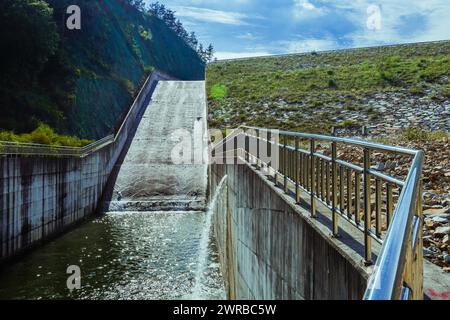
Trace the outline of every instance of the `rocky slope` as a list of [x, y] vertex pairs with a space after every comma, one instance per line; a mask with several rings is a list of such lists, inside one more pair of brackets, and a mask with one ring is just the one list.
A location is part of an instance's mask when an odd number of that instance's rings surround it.
[[[276, 57], [254, 58], [220, 62], [208, 66], [207, 73], [209, 116], [209, 126], [224, 129], [247, 125], [271, 128], [281, 128], [294, 131], [328, 134], [334, 133], [339, 136], [362, 138], [388, 144], [424, 150], [426, 155], [424, 167], [424, 212], [425, 218], [424, 231], [425, 257], [450, 272], [450, 146], [448, 141], [450, 125], [450, 41], [439, 42], [301, 54]], [[374, 155], [374, 168], [405, 179], [411, 164], [411, 158], [378, 153]], [[354, 163], [362, 163], [362, 151], [354, 148], [347, 147], [339, 149], [339, 158]], [[397, 189], [393, 195], [397, 200], [399, 195]], [[325, 146], [323, 152], [329, 152]]]

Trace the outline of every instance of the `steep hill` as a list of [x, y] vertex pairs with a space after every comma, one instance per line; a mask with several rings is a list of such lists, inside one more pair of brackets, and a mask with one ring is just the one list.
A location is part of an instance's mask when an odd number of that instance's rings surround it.
[[[2, 56], [0, 66], [3, 76], [0, 82], [0, 129], [13, 130], [18, 133], [34, 130], [39, 122], [44, 122], [62, 133], [90, 139], [97, 139], [111, 132], [128, 107], [141, 82], [151, 70], [158, 69], [180, 79], [195, 80], [204, 79], [204, 64], [193, 49], [182, 40], [158, 18], [141, 12], [132, 7], [127, 0], [20, 0], [5, 0], [0, 6], [0, 49]], [[81, 30], [69, 30], [66, 26], [66, 10], [69, 5], [78, 5], [81, 10]], [[36, 61], [20, 52], [39, 52], [47, 50], [40, 60]]]
[[432, 43], [426, 43], [300, 54], [274, 57], [253, 58], [220, 62], [207, 65], [207, 81], [209, 97], [210, 126], [223, 127], [235, 127], [241, 124], [282, 128], [307, 132], [330, 133], [332, 125], [368, 125], [374, 130], [382, 131], [387, 128], [406, 129], [411, 126], [419, 125], [430, 130], [448, 130], [450, 125], [448, 118], [450, 114], [450, 40]]
[[[243, 124], [305, 132], [330, 134], [332, 126], [337, 126], [335, 134], [340, 136], [361, 137], [361, 125], [367, 126], [369, 134], [364, 139], [405, 147], [424, 150], [425, 154], [423, 174], [425, 224], [424, 229], [424, 256], [450, 273], [450, 262], [448, 254], [450, 247], [449, 237], [443, 237], [435, 230], [450, 223], [450, 134], [450, 41], [435, 42], [326, 52], [316, 52], [286, 56], [255, 58], [217, 62], [207, 66], [207, 80], [209, 115], [209, 126], [215, 128], [235, 128]], [[390, 175], [405, 179], [412, 161], [379, 152], [375, 163], [380, 170], [388, 170]], [[362, 163], [361, 148], [340, 146], [339, 153], [341, 159], [354, 163]], [[385, 166], [388, 162], [395, 165], [389, 169]]]

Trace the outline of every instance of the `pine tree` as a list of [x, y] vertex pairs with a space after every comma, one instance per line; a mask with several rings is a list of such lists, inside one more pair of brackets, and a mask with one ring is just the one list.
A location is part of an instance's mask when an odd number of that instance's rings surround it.
[[[199, 42], [195, 33], [195, 32], [188, 33], [179, 19], [177, 19], [174, 11], [165, 7], [165, 6], [157, 1], [153, 3], [149, 4], [147, 12], [163, 21], [169, 28], [175, 32], [177, 36], [184, 40], [193, 50], [196, 50], [199, 56], [205, 63], [210, 62], [214, 60], [214, 48], [211, 43], [205, 50], [203, 44], [199, 44]], [[144, 0], [128, 0], [138, 5]]]
[[214, 54], [215, 52], [214, 48], [212, 44], [210, 44], [206, 50], [206, 56], [207, 62], [212, 62], [214, 58]]
[[191, 32], [189, 36], [188, 43], [194, 50], [197, 50], [198, 42], [195, 32]]

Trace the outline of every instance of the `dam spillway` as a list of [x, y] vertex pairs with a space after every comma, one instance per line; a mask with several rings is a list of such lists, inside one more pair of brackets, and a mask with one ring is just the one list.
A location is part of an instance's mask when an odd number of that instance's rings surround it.
[[[359, 222], [356, 226], [344, 216], [345, 198], [370, 199], [371, 176], [416, 189], [420, 170], [421, 152], [359, 141], [287, 132], [281, 134], [308, 138], [314, 151], [314, 139], [332, 140], [332, 157], [287, 145], [287, 138], [282, 142], [264, 140], [260, 133], [267, 129], [248, 128], [211, 147], [211, 163], [204, 161], [206, 146], [206, 102], [204, 82], [168, 81], [156, 73], [145, 84], [118, 133], [83, 149], [54, 149], [10, 146], [2, 149], [0, 186], [2, 259], [17, 257], [0, 270], [0, 298], [151, 299], [362, 299], [374, 270], [370, 258], [381, 254], [386, 247], [368, 243], [369, 237], [384, 241], [369, 229], [361, 231], [361, 221], [369, 227], [373, 219], [362, 220], [362, 208], [369, 219], [371, 207], [368, 202], [355, 201], [354, 211], [345, 211]], [[393, 179], [369, 169], [370, 153], [366, 152], [365, 168], [339, 161], [335, 152], [337, 143], [347, 143], [413, 155], [416, 168], [405, 182]], [[422, 296], [421, 234], [416, 232], [408, 240], [419, 259], [409, 259], [409, 283], [414, 286], [414, 299]], [[67, 290], [68, 266], [80, 266], [83, 284], [80, 290]], [[426, 287], [445, 292], [447, 287], [433, 280], [439, 273], [425, 263]], [[263, 168], [264, 153], [259, 149], [266, 144], [275, 158], [270, 167]], [[399, 218], [398, 227], [412, 226], [401, 221], [405, 217], [421, 211], [388, 212]], [[344, 172], [337, 164], [357, 171], [337, 187], [337, 182]], [[420, 195], [401, 200], [403, 206], [420, 205]], [[376, 187], [378, 206], [374, 206], [381, 217], [382, 192]], [[49, 236], [55, 237], [72, 226], [77, 227], [50, 242]], [[17, 255], [27, 248], [33, 250], [23, 256]], [[361, 195], [361, 179], [365, 186], [366, 194]], [[43, 239], [47, 244], [33, 249]], [[96, 207], [103, 212], [95, 217]], [[89, 217], [89, 222], [75, 225]], [[330, 194], [334, 200], [327, 204]], [[413, 226], [418, 231], [420, 222]]]
[[113, 175], [113, 186], [111, 198], [105, 207], [106, 211], [125, 211], [183, 210], [205, 210], [206, 204], [207, 164], [202, 162], [193, 164], [194, 149], [195, 145], [202, 153], [206, 131], [206, 106], [204, 82], [163, 81], [159, 83], [153, 95], [151, 107], [147, 108], [138, 127], [130, 146], [125, 155], [116, 165]]
[[[209, 213], [206, 209], [207, 164], [174, 163], [176, 145], [187, 141], [187, 154], [191, 145], [203, 146], [206, 126], [205, 82], [159, 81], [135, 131], [133, 138], [129, 139], [112, 171], [103, 201], [104, 214], [85, 223], [6, 266], [0, 271], [0, 299], [225, 299], [226, 295], [219, 267], [217, 252], [212, 237]], [[81, 271], [82, 290], [67, 290], [67, 266], [78, 266]]]

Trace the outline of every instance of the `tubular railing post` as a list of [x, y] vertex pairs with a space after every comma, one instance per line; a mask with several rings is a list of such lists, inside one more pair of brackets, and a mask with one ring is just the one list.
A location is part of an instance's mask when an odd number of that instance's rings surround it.
[[386, 209], [386, 213], [387, 227], [389, 227], [392, 219], [393, 209], [393, 187], [391, 183], [387, 183], [387, 190]]
[[332, 199], [332, 224], [333, 236], [337, 237], [339, 229], [338, 224], [338, 220], [337, 205], [338, 205], [337, 196], [337, 146], [336, 142], [332, 142], [332, 189], [331, 193]]
[[360, 210], [361, 198], [361, 176], [359, 172], [355, 172], [355, 201], [354, 206], [355, 222], [358, 226], [360, 223], [360, 214], [361, 208]]
[[309, 192], [310, 190], [311, 185], [310, 182], [310, 155], [306, 154], [305, 155], [305, 182], [306, 188]]
[[259, 129], [256, 129], [256, 133], [257, 153], [256, 166], [256, 170], [259, 170], [260, 168], [260, 133]]
[[238, 164], [238, 138], [236, 135], [233, 140], [234, 140], [234, 158], [233, 162], [234, 164]]
[[320, 198], [320, 158], [316, 158], [315, 162], [316, 162], [315, 166], [315, 170], [316, 188], [316, 193], [315, 193], [317, 198]]
[[284, 147], [283, 154], [283, 163], [284, 187], [284, 192], [287, 193], [289, 192], [288, 185], [288, 162], [289, 164], [288, 158], [288, 154], [287, 143], [288, 137], [284, 135], [284, 139], [283, 143]]
[[351, 210], [352, 206], [351, 191], [352, 176], [352, 172], [350, 168], [348, 168], [347, 171], [347, 216], [350, 220], [352, 216], [352, 212]]
[[278, 171], [280, 171], [282, 166], [282, 160], [281, 162], [282, 154], [281, 152], [280, 154], [280, 145], [278, 141], [275, 141], [275, 148], [279, 151], [277, 152], [278, 160], [278, 168], [274, 168], [274, 182], [275, 186], [278, 186]]
[[300, 173], [299, 166], [299, 161], [300, 163], [299, 154], [299, 139], [297, 136], [295, 139], [295, 187], [296, 203], [300, 203], [300, 195], [299, 178], [300, 180], [299, 171]]
[[422, 224], [423, 218], [423, 183], [421, 180], [418, 185], [418, 190], [417, 197], [415, 200], [416, 203], [415, 208], [415, 220], [418, 226], [413, 226], [412, 237], [412, 244], [411, 261], [406, 261], [411, 265], [405, 269], [407, 269], [410, 272], [409, 279], [412, 290], [412, 299], [417, 300], [421, 300], [423, 296], [423, 235], [422, 230], [423, 228]]
[[321, 160], [323, 161], [320, 161], [321, 169], [320, 167], [321, 175], [321, 200], [324, 201], [325, 201], [325, 170], [325, 166], [324, 164], [325, 160]]
[[339, 206], [341, 214], [344, 214], [345, 201], [344, 190], [344, 168], [341, 164], [339, 167]]
[[300, 183], [303, 188], [305, 186], [304, 179], [304, 174], [305, 176], [304, 170], [305, 166], [304, 165], [304, 154], [302, 153], [300, 153]]
[[376, 191], [375, 198], [376, 204], [375, 202], [376, 208], [375, 216], [376, 222], [376, 234], [379, 238], [381, 236], [382, 230], [381, 209], [382, 211], [382, 183], [381, 179], [377, 178], [376, 181]]
[[310, 190], [311, 200], [311, 216], [314, 217], [316, 216], [316, 212], [315, 191], [315, 160], [314, 156], [315, 150], [315, 141], [311, 138], [310, 145], [310, 182], [311, 186]]
[[[266, 154], [269, 160], [272, 156], [272, 149], [271, 138], [271, 134], [270, 130], [266, 132], [267, 146], [266, 145], [267, 149]], [[268, 161], [268, 163], [266, 165], [267, 172], [270, 176], [270, 166], [272, 166], [273, 165], [271, 161]]]
[[226, 165], [227, 161], [227, 154], [226, 156], [227, 148], [227, 139], [228, 138], [224, 137], [223, 142], [223, 149], [222, 160], [224, 165]]
[[250, 156], [249, 154], [250, 150], [249, 141], [249, 137], [247, 133], [247, 132], [244, 131], [245, 135], [245, 159], [248, 164], [250, 161]]
[[325, 165], [326, 174], [325, 179], [325, 196], [326, 204], [329, 205], [330, 203], [330, 167], [329, 162], [326, 162]]
[[365, 255], [365, 261], [366, 265], [372, 264], [372, 251], [370, 231], [371, 229], [371, 206], [370, 191], [371, 193], [370, 186], [370, 172], [369, 174], [370, 166], [370, 152], [368, 148], [364, 148], [364, 179], [363, 183], [364, 193], [364, 233]]
[[301, 159], [300, 157], [301, 163], [301, 181], [302, 187], [306, 189], [306, 182], [305, 178], [306, 174], [305, 158], [305, 154], [303, 153], [301, 153]]

